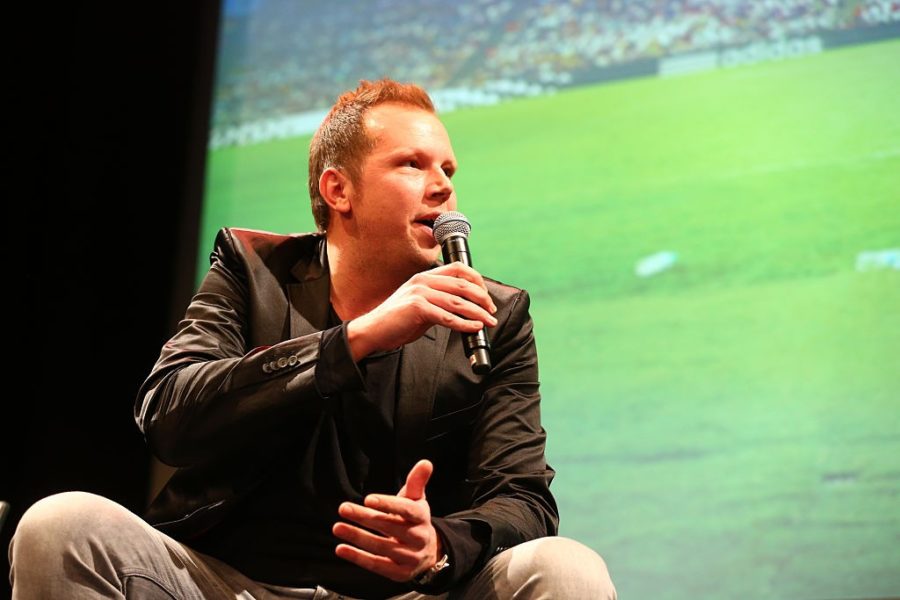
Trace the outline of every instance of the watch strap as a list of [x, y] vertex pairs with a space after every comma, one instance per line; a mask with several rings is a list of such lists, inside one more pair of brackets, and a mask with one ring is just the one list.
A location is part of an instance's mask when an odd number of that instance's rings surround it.
[[413, 581], [418, 585], [426, 585], [432, 581], [437, 575], [439, 573], [450, 566], [449, 557], [446, 553], [432, 566], [413, 578]]

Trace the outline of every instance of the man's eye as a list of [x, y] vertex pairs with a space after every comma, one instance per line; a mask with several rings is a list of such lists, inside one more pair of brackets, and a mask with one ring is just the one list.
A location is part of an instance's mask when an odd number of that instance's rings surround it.
[[417, 160], [411, 159], [412, 160], [407, 160], [404, 164], [409, 167], [417, 169], [419, 168], [419, 164]]

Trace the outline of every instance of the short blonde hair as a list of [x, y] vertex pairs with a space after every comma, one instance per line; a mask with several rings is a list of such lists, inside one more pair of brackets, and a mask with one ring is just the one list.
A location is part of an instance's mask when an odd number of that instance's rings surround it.
[[328, 206], [319, 192], [319, 179], [326, 168], [333, 167], [344, 171], [353, 182], [358, 182], [362, 163], [376, 142], [366, 131], [364, 117], [366, 111], [375, 106], [387, 103], [404, 104], [434, 113], [435, 109], [429, 96], [422, 88], [414, 84], [401, 83], [388, 79], [371, 82], [363, 80], [355, 90], [346, 92], [340, 96], [317, 130], [310, 143], [308, 185], [312, 211], [318, 230], [324, 232], [328, 226], [329, 214]]

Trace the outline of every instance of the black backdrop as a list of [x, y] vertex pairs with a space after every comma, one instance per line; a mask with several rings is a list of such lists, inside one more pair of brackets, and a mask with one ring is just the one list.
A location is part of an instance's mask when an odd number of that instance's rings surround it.
[[[59, 491], [82, 490], [104, 495], [140, 512], [147, 502], [150, 459], [131, 415], [135, 395], [189, 299], [192, 288], [197, 218], [202, 191], [206, 136], [219, 9], [216, 1], [109, 3], [46, 10], [41, 14], [7, 16], [6, 28], [17, 34], [6, 56], [16, 66], [6, 93], [17, 101], [7, 114], [7, 128], [22, 131], [7, 141], [7, 174], [23, 186], [8, 184], [4, 224], [7, 308], [5, 390], [0, 417], [2, 441], [0, 497], [13, 507], [1, 533], [3, 554], [22, 512], [40, 498]], [[10, 594], [8, 585], [1, 585], [0, 597]], [[8, 194], [17, 187], [26, 192]]]

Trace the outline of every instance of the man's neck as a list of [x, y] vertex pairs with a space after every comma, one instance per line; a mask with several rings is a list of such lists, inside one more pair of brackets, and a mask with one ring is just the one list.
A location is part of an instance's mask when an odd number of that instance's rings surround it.
[[379, 269], [363, 256], [357, 256], [349, 249], [342, 244], [335, 243], [326, 237], [328, 263], [330, 275], [330, 300], [335, 311], [342, 321], [346, 321], [356, 318], [372, 310], [384, 301], [401, 285], [405, 282], [406, 278], [396, 279], [396, 274], [386, 273], [386, 269]]

